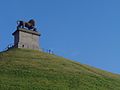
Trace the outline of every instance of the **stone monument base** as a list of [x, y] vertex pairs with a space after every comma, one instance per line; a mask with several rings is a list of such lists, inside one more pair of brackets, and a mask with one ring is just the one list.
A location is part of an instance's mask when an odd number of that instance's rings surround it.
[[39, 41], [39, 39], [40, 33], [39, 33], [36, 31], [28, 30], [23, 28], [19, 28], [19, 29], [15, 31], [12, 35], [14, 36], [14, 47], [17, 48], [24, 48], [36, 50], [40, 50]]

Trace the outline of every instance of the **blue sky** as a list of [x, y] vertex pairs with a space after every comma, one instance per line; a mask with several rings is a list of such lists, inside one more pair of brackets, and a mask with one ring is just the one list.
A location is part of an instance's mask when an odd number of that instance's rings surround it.
[[51, 49], [53, 50], [55, 54], [74, 60], [84, 64], [90, 65], [101, 69], [120, 74], [120, 0], [0, 0], [0, 12], [1, 10], [0, 17], [0, 50], [2, 51], [8, 44], [13, 43], [13, 38], [12, 34], [16, 29], [16, 21], [19, 20], [27, 21], [32, 18], [36, 20], [37, 24], [37, 28], [39, 32], [41, 32], [42, 35], [40, 39], [40, 43], [41, 47], [47, 49]]

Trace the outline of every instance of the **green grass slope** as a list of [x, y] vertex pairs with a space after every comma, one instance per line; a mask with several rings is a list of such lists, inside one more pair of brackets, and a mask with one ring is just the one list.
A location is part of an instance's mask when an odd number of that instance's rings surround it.
[[65, 59], [64, 58], [37, 51], [32, 50], [16, 49], [12, 49], [6, 52], [1, 52], [0, 55], [0, 90], [120, 90], [120, 76], [115, 74], [114, 74], [101, 70], [85, 65], [69, 60]]

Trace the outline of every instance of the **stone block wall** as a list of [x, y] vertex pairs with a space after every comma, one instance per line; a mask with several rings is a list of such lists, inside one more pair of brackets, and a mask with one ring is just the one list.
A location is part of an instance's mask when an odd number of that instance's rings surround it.
[[40, 34], [38, 32], [30, 30], [24, 29], [18, 29], [20, 30], [16, 30], [13, 34], [14, 38], [14, 46], [17, 48], [24, 48], [36, 50], [40, 50], [39, 42], [39, 38]]

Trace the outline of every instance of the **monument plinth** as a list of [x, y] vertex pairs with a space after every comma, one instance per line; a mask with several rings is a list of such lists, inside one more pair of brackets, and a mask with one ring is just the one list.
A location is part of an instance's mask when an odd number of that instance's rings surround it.
[[21, 28], [19, 28], [19, 29], [15, 31], [12, 35], [14, 36], [14, 47], [17, 48], [24, 48], [36, 50], [40, 50], [39, 43], [39, 39], [40, 33], [39, 33], [36, 31], [29, 30]]

